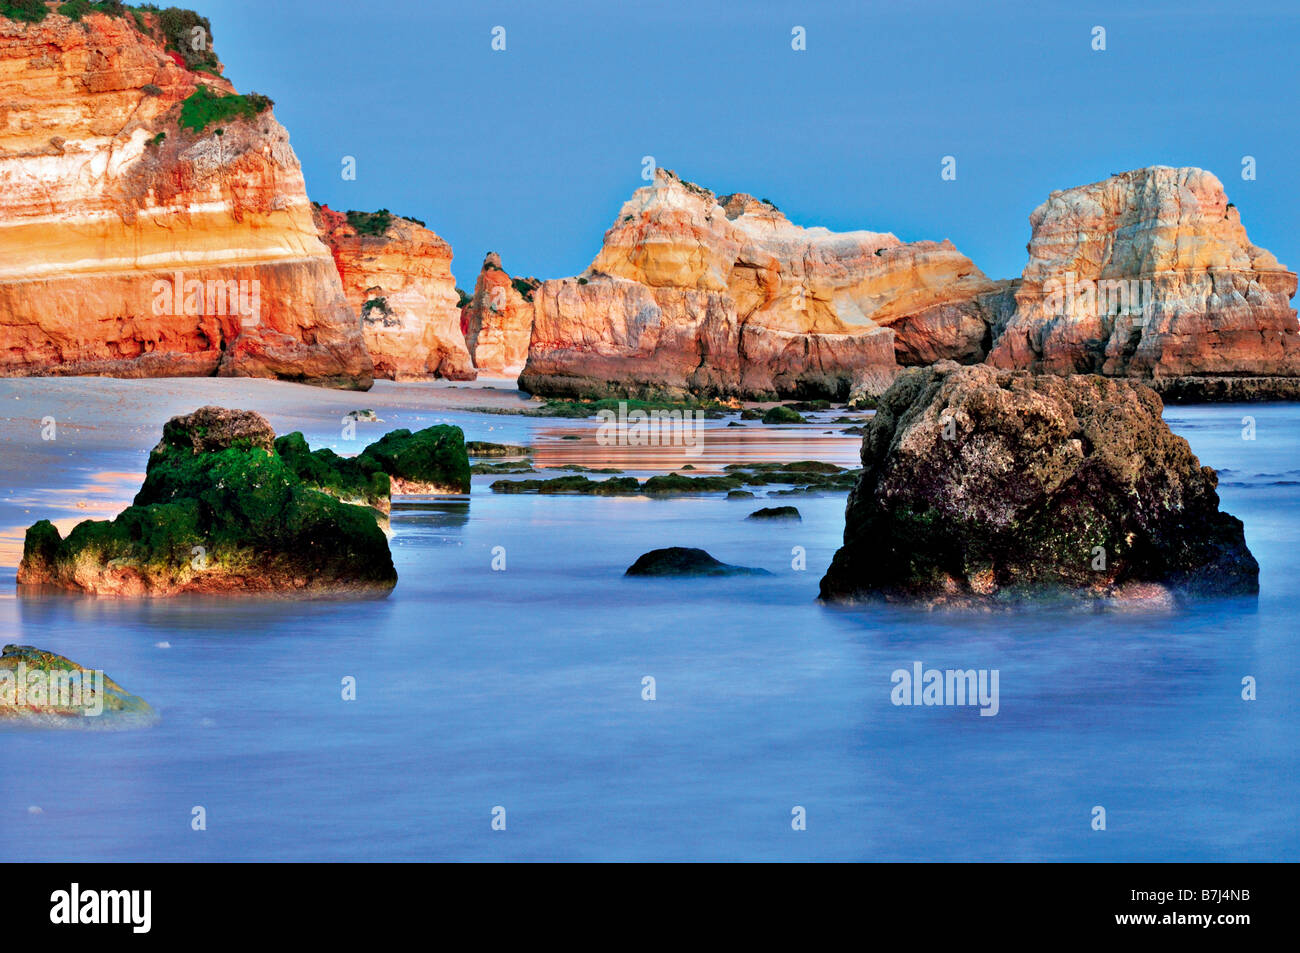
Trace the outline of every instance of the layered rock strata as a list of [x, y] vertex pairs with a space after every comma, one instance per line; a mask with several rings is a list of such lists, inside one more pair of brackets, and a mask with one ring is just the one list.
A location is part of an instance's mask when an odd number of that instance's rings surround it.
[[457, 380], [473, 380], [476, 376], [460, 325], [459, 298], [451, 270], [452, 246], [419, 222], [381, 211], [377, 213], [336, 212], [325, 206], [316, 206], [315, 222], [332, 254], [348, 302], [359, 315], [365, 344], [373, 363], [376, 376], [398, 381], [436, 377]]
[[752, 397], [792, 396], [845, 397], [853, 390], [880, 391], [890, 382], [899, 364], [925, 363], [942, 358], [978, 362], [989, 344], [983, 297], [995, 286], [947, 241], [903, 244], [894, 235], [796, 227], [770, 203], [742, 194], [720, 196], [659, 169], [651, 186], [638, 190], [621, 210], [592, 266], [580, 277], [544, 282], [536, 295], [534, 327], [521, 386], [536, 393], [573, 396], [625, 395], [655, 397], [695, 394]]
[[465, 340], [475, 367], [482, 375], [517, 378], [526, 364], [534, 317], [534, 299], [540, 283], [534, 278], [513, 278], [502, 269], [500, 257], [494, 252], [486, 256], [476, 283], [474, 294], [462, 311], [461, 323], [465, 330]]
[[1054, 373], [1090, 373], [1150, 379], [1169, 394], [1208, 397], [1267, 392], [1269, 385], [1259, 381], [1249, 387], [1222, 382], [1235, 377], [1294, 379], [1300, 372], [1300, 330], [1291, 304], [1298, 278], [1267, 251], [1250, 243], [1236, 208], [1215, 176], [1201, 169], [1157, 166], [1111, 176], [1103, 181], [1054, 193], [1030, 215], [1029, 260], [1013, 291], [1014, 305], [988, 356], [989, 365]]
[[183, 56], [162, 26], [175, 12], [124, 11], [120, 16], [90, 11], [76, 20], [51, 11], [36, 23], [0, 18], [0, 375], [104, 374], [128, 377], [214, 374], [273, 377], [350, 387], [370, 386], [371, 363], [331, 259], [315, 230], [298, 160], [264, 96], [238, 97], [211, 54], [200, 63], [185, 47]]

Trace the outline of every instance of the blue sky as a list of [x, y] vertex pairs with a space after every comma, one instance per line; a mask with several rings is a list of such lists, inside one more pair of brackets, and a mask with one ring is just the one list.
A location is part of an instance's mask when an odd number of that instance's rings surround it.
[[[1295, 52], [1300, 6], [1281, 3], [1125, 3], [765, 2], [489, 2], [293, 0], [193, 0], [211, 20], [217, 50], [238, 90], [269, 94], [302, 162], [310, 196], [339, 209], [383, 207], [422, 219], [453, 245], [458, 283], [471, 288], [485, 251], [498, 251], [508, 272], [548, 278], [576, 274], [590, 262], [622, 202], [640, 185], [643, 155], [717, 192], [744, 191], [770, 199], [798, 224], [891, 231], [904, 240], [949, 238], [993, 278], [1016, 276], [1024, 266], [1029, 214], [1050, 192], [1150, 164], [1203, 166], [1219, 175], [1253, 239], [1294, 269], [1300, 261], [1295, 224], [1300, 207]], [[957, 180], [941, 180], [941, 159], [957, 158]], [[342, 156], [357, 159], [356, 181], [341, 179]], [[506, 51], [491, 50], [492, 28], [506, 27]], [[807, 50], [791, 50], [792, 27], [806, 29]], [[1258, 178], [1243, 182], [1240, 163], [1255, 156]], [[1093, 52], [1091, 30], [1105, 27], [1107, 50]]]

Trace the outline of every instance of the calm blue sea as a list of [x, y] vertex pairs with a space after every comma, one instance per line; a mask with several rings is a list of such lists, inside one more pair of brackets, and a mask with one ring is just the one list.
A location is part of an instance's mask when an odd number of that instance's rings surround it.
[[[1300, 405], [1170, 407], [1166, 419], [1220, 475], [1224, 508], [1245, 520], [1247, 540], [1262, 566], [1259, 600], [1219, 601], [1176, 612], [927, 613], [887, 608], [833, 610], [815, 603], [819, 578], [841, 539], [844, 496], [796, 497], [802, 523], [773, 525], [743, 519], [763, 501], [498, 496], [477, 476], [471, 500], [399, 504], [391, 522], [400, 584], [386, 601], [130, 600], [16, 596], [13, 565], [0, 569], [0, 638], [53, 650], [106, 672], [160, 711], [158, 725], [134, 732], [0, 730], [0, 860], [196, 860], [577, 859], [1296, 860], [1300, 855], [1300, 702]], [[0, 427], [0, 513], [6, 526], [34, 522], [50, 495], [100, 474], [139, 473], [165, 413], [155, 421], [48, 448]], [[1000, 713], [989, 718], [970, 707], [895, 707], [890, 674], [919, 660], [927, 667], [1000, 670]], [[722, 560], [770, 569], [768, 578], [633, 581], [622, 574], [641, 552], [667, 545], [701, 546]], [[563, 424], [584, 440], [562, 442], [556, 422], [458, 412], [430, 416], [462, 424], [471, 439], [524, 440], [598, 464], [588, 422]], [[856, 443], [806, 427], [798, 446], [768, 454], [852, 461]], [[302, 411], [292, 421], [315, 445], [339, 442], [334, 417]], [[1243, 677], [1257, 679], [1258, 700], [1241, 700]], [[341, 699], [344, 677], [356, 677], [357, 700]], [[194, 807], [206, 810], [206, 831], [191, 829]], [[1106, 831], [1092, 830], [1094, 807], [1105, 807]], [[494, 547], [504, 547], [505, 571], [492, 570]], [[794, 808], [806, 812], [806, 830], [791, 829]], [[495, 807], [505, 808], [505, 831], [491, 827]], [[1255, 419], [1254, 440], [1242, 439], [1245, 415]], [[390, 427], [414, 423], [380, 408]], [[655, 700], [643, 700], [644, 677], [654, 678]], [[139, 477], [100, 476], [111, 488]]]

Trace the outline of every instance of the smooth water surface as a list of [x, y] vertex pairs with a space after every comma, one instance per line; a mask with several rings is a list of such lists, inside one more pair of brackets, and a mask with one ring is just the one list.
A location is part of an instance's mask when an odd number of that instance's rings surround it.
[[[0, 380], [0, 640], [39, 646], [105, 671], [160, 711], [158, 725], [134, 732], [0, 730], [0, 858], [11, 860], [452, 859], [995, 859], [1297, 860], [1300, 642], [1300, 405], [1170, 407], [1165, 416], [1207, 464], [1220, 468], [1223, 507], [1241, 518], [1261, 568], [1261, 596], [1163, 612], [925, 613], [894, 608], [830, 609], [816, 603], [817, 584], [843, 533], [843, 494], [750, 501], [497, 495], [477, 476], [471, 499], [398, 501], [391, 542], [401, 582], [387, 600], [321, 601], [186, 598], [150, 601], [17, 595], [14, 578], [22, 527], [42, 517], [107, 517], [131, 499], [165, 417], [209, 402], [263, 410], [280, 432], [302, 428], [311, 443], [353, 452], [390, 428], [453, 421], [472, 439], [533, 443], [538, 463], [609, 465], [616, 455], [594, 443], [595, 423], [473, 413], [473, 389], [383, 386], [361, 396], [265, 382]], [[704, 472], [741, 458], [855, 461], [858, 442], [835, 426], [729, 428], [710, 420], [703, 457], [678, 457]], [[927, 667], [1000, 670], [1000, 712], [987, 718], [972, 707], [894, 707], [890, 673], [917, 660]], [[771, 577], [677, 580], [624, 579], [623, 572], [642, 552], [665, 545], [701, 546], [723, 561], [770, 569]], [[385, 423], [361, 425], [356, 444], [341, 439], [340, 413], [373, 406]], [[798, 505], [801, 523], [746, 522], [751, 510], [778, 502]], [[1241, 700], [1242, 677], [1257, 679], [1258, 701]], [[357, 678], [357, 700], [341, 700], [343, 677]], [[44, 417], [58, 421], [57, 440], [39, 439]], [[207, 830], [191, 830], [193, 807], [206, 808]], [[806, 808], [807, 830], [791, 830], [793, 807]], [[1093, 807], [1106, 808], [1107, 830], [1092, 830]], [[495, 806], [506, 808], [506, 831], [491, 829]], [[643, 677], [655, 678], [656, 700], [642, 700]], [[495, 547], [504, 547], [505, 571], [492, 570]], [[1255, 439], [1243, 439], [1244, 416], [1255, 418]]]

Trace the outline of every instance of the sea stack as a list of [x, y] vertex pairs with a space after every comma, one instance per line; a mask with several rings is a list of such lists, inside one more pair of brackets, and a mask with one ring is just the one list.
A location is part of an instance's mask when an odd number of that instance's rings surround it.
[[825, 601], [885, 600], [935, 605], [1003, 605], [1047, 595], [1166, 603], [1187, 596], [1244, 595], [1258, 592], [1258, 565], [1246, 546], [1241, 521], [1219, 510], [1216, 471], [1200, 465], [1184, 438], [1174, 435], [1163, 421], [1160, 397], [1142, 384], [1094, 375], [1039, 375], [943, 362], [931, 368], [906, 370], [883, 396], [862, 440], [863, 470], [847, 504], [844, 542], [820, 585]]
[[372, 365], [329, 255], [314, 227], [299, 163], [265, 96], [238, 96], [212, 51], [209, 21], [188, 11], [123, 9], [121, 13], [82, 12], [76, 20], [48, 8], [36, 23], [0, 17], [0, 245], [0, 375], [103, 374], [127, 377], [198, 375], [260, 376], [366, 389], [372, 382]]
[[1030, 216], [1029, 260], [1013, 292], [1014, 302], [987, 360], [992, 366], [1062, 374], [1091, 373], [1148, 380], [1156, 389], [1182, 397], [1243, 397], [1300, 395], [1300, 331], [1290, 300], [1297, 289], [1297, 276], [1267, 251], [1250, 243], [1236, 208], [1215, 175], [1201, 169], [1157, 166], [1114, 175], [1100, 182], [1052, 193]]
[[391, 214], [385, 208], [373, 213], [335, 211], [325, 206], [314, 206], [315, 222], [332, 255], [348, 301], [360, 317], [362, 332], [377, 377], [398, 380], [414, 380], [436, 377], [454, 380], [473, 380], [476, 376], [460, 327], [459, 300], [451, 270], [452, 246], [418, 221]]
[[513, 278], [503, 270], [499, 255], [492, 251], [485, 257], [472, 298], [464, 307], [461, 320], [467, 346], [476, 368], [485, 376], [516, 378], [525, 367], [534, 318], [534, 298], [540, 282], [533, 278]]
[[891, 381], [900, 364], [921, 364], [945, 358], [974, 363], [986, 355], [989, 325], [983, 298], [997, 287], [948, 241], [904, 243], [891, 234], [860, 231], [841, 233], [793, 225], [772, 203], [741, 193], [720, 196], [661, 168], [650, 186], [638, 190], [622, 209], [591, 266], [579, 277], [544, 282], [537, 293], [533, 334], [520, 386], [535, 393], [560, 396], [620, 396], [848, 397], [852, 391], [879, 392]]

